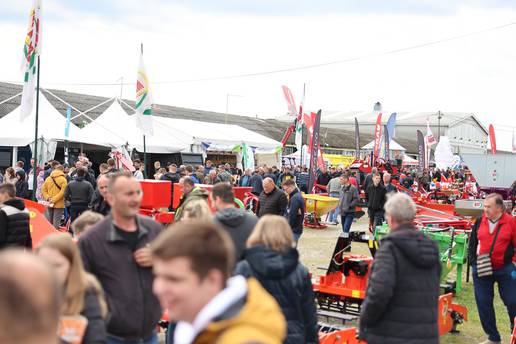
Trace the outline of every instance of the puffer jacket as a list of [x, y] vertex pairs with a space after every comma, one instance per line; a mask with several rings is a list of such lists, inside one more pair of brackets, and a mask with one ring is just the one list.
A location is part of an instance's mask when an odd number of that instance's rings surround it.
[[44, 200], [51, 198], [55, 208], [64, 208], [64, 195], [67, 184], [67, 180], [65, 176], [63, 171], [57, 169], [52, 171], [49, 177], [45, 179], [42, 188], [42, 195]]
[[403, 343], [424, 344], [439, 344], [438, 323], [438, 309], [439, 287], [441, 267], [437, 245], [431, 240], [411, 225], [401, 225], [390, 233], [381, 243], [380, 247], [376, 254], [368, 284], [365, 299], [361, 307], [360, 324], [360, 338], [365, 340], [369, 344], [399, 344]]
[[0, 205], [0, 248], [12, 246], [21, 247], [32, 249], [32, 240], [30, 230], [30, 218], [29, 211], [26, 209], [24, 201], [20, 199], [13, 198], [6, 201]]
[[245, 248], [246, 242], [258, 221], [257, 217], [253, 214], [237, 208], [229, 208], [217, 212], [214, 218], [230, 236], [235, 246], [235, 251], [236, 261], [243, 259], [243, 255]]
[[288, 333], [284, 343], [292, 344], [305, 343], [318, 343], [316, 306], [310, 277], [307, 268], [300, 263], [298, 251], [292, 248], [283, 254], [272, 250], [262, 245], [258, 245], [248, 249], [245, 254], [246, 259], [238, 264], [235, 270], [235, 274], [256, 278], [262, 285], [276, 300], [280, 306], [287, 322]]
[[263, 190], [259, 197], [259, 202], [257, 212], [258, 218], [268, 214], [278, 215], [283, 216], [285, 212], [287, 207], [288, 201], [286, 194], [281, 190], [276, 187], [268, 194]]

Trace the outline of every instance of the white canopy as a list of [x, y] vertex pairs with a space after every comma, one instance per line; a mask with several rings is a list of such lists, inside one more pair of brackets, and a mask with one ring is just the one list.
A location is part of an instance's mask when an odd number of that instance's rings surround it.
[[[391, 140], [390, 142], [389, 149], [392, 151], [406, 151], [406, 149], [399, 144], [394, 140]], [[361, 148], [364, 150], [373, 150], [374, 148], [374, 140]]]
[[418, 160], [412, 158], [407, 155], [404, 155], [402, 163], [403, 166], [413, 166], [418, 165]]
[[174, 128], [180, 131], [190, 134], [193, 138], [194, 144], [200, 145], [204, 143], [223, 145], [235, 145], [245, 143], [250, 146], [256, 147], [263, 150], [272, 150], [280, 146], [280, 142], [277, 141], [237, 125], [195, 121], [191, 120], [169, 118], [156, 116], [153, 123], [161, 123], [169, 128]]
[[[0, 145], [5, 146], [24, 146], [34, 142], [35, 124], [35, 104], [30, 115], [20, 122], [20, 113], [21, 107], [18, 107], [0, 119]], [[51, 104], [44, 95], [40, 91], [39, 98], [38, 135], [38, 139], [42, 138], [48, 141], [63, 141], [66, 139], [65, 134], [66, 118], [56, 109]], [[98, 144], [95, 139], [82, 132], [82, 130], [72, 123], [70, 123], [68, 140], [72, 142], [76, 142], [94, 144]]]
[[[132, 148], [136, 148], [139, 151], [143, 151], [143, 136], [139, 128], [137, 128], [134, 116], [129, 116], [123, 109], [117, 101], [114, 101], [99, 117], [89, 124], [82, 130], [89, 136], [95, 137], [97, 141], [115, 147], [127, 144]], [[172, 153], [187, 149], [192, 142], [192, 136], [173, 128], [169, 128], [154, 120], [154, 135], [146, 137], [146, 151], [152, 153]]]

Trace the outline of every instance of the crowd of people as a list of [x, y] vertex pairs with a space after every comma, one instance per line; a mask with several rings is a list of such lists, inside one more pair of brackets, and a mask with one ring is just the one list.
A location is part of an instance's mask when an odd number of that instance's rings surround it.
[[[297, 244], [302, 236], [305, 206], [302, 196], [307, 170], [300, 167], [259, 167], [254, 170], [239, 171], [228, 164], [215, 167], [209, 161], [203, 166], [167, 164], [166, 170], [157, 163], [154, 178], [179, 184], [182, 193], [178, 207], [173, 209], [173, 193], [169, 208], [175, 211], [174, 223], [164, 229], [160, 223], [139, 214], [143, 193], [139, 182], [144, 176], [140, 161], [135, 161], [135, 172], [117, 171], [115, 160], [109, 159], [95, 172], [86, 156], [81, 156], [73, 167], [52, 160], [43, 169], [21, 173], [24, 164], [0, 184], [0, 300], [0, 343], [57, 343], [58, 329], [64, 318], [71, 317], [83, 323], [82, 343], [158, 344], [156, 329], [162, 317], [168, 319], [167, 343], [318, 343], [317, 313], [310, 273], [300, 260]], [[389, 172], [381, 173], [375, 168], [368, 174], [333, 167], [319, 169], [315, 188], [339, 199], [339, 204], [329, 217], [331, 222], [340, 219], [344, 233], [349, 233], [363, 191], [371, 228], [386, 221], [393, 232], [383, 241], [376, 254], [360, 316], [360, 337], [371, 344], [407, 342], [438, 343], [437, 302], [439, 295], [440, 258], [437, 246], [412, 225], [416, 212], [413, 200], [393, 185]], [[472, 265], [476, 300], [482, 325], [490, 343], [500, 343], [493, 307], [493, 289], [496, 282], [510, 317], [516, 316], [516, 220], [503, 212], [503, 202], [499, 194], [486, 197], [484, 214], [473, 229], [469, 252]], [[47, 218], [57, 229], [69, 221], [69, 233], [57, 232], [48, 236], [33, 249], [28, 212], [22, 199], [32, 194], [47, 206]], [[259, 200], [255, 214], [235, 205], [234, 186], [249, 186]], [[11, 319], [31, 319], [31, 331], [25, 331]], [[210, 193], [200, 187], [201, 183], [214, 184]], [[490, 262], [491, 273], [485, 273], [485, 254]], [[36, 190], [29, 188], [36, 178]]]

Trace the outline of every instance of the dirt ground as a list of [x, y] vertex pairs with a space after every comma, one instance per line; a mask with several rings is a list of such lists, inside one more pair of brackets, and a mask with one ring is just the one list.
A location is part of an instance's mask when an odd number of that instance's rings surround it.
[[[312, 273], [314, 279], [325, 272], [331, 258], [337, 238], [341, 232], [341, 226], [330, 225], [327, 229], [317, 230], [306, 228], [300, 240], [298, 248], [300, 253], [301, 260]], [[486, 338], [482, 330], [478, 316], [474, 299], [472, 282], [468, 283], [465, 282], [465, 276], [463, 276], [463, 290], [455, 297], [455, 302], [459, 303], [468, 307], [469, 313], [469, 317], [468, 321], [458, 327], [460, 333], [454, 334], [447, 334], [441, 338], [441, 343], [460, 344], [470, 344], [483, 342]], [[497, 292], [495, 294], [495, 308], [497, 316], [499, 330], [502, 336], [503, 343], [509, 343], [510, 331], [508, 319], [506, 311]], [[366, 244], [358, 243], [353, 243], [352, 248], [352, 253], [370, 255], [369, 250]], [[352, 225], [352, 230], [367, 230], [367, 219], [364, 217]], [[349, 326], [357, 325], [349, 322]]]

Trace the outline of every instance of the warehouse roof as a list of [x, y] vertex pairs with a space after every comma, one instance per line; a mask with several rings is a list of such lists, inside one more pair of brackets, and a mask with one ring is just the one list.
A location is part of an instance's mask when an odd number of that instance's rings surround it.
[[[237, 125], [271, 138], [280, 142], [289, 125], [289, 121], [274, 119], [263, 119], [201, 110], [191, 109], [167, 105], [154, 104], [154, 114], [158, 116], [207, 122], [232, 124]], [[82, 112], [106, 102], [92, 110], [87, 112], [87, 116], [93, 120], [102, 114], [112, 103], [107, 97], [103, 97], [69, 92], [62, 90], [48, 90], [42, 89], [42, 92], [56, 109], [65, 117], [67, 106], [64, 102], [68, 103], [73, 107], [72, 114], [73, 122], [80, 125], [83, 121], [90, 122], [83, 115], [79, 116], [78, 110]], [[325, 147], [354, 149], [354, 132], [325, 127], [323, 122], [321, 126], [321, 139]], [[10, 83], [0, 82], [0, 102], [12, 97], [22, 91], [22, 86]], [[21, 103], [21, 96], [17, 96], [0, 105], [0, 118], [15, 109]], [[416, 143], [411, 140], [397, 140], [402, 146], [406, 147], [408, 152], [417, 152]], [[364, 145], [371, 141], [374, 133], [361, 133], [360, 144]], [[129, 114], [133, 114], [133, 110], [122, 102], [124, 110]], [[134, 100], [124, 100], [129, 106], [134, 107]], [[293, 134], [287, 143], [294, 144], [294, 135]]]

